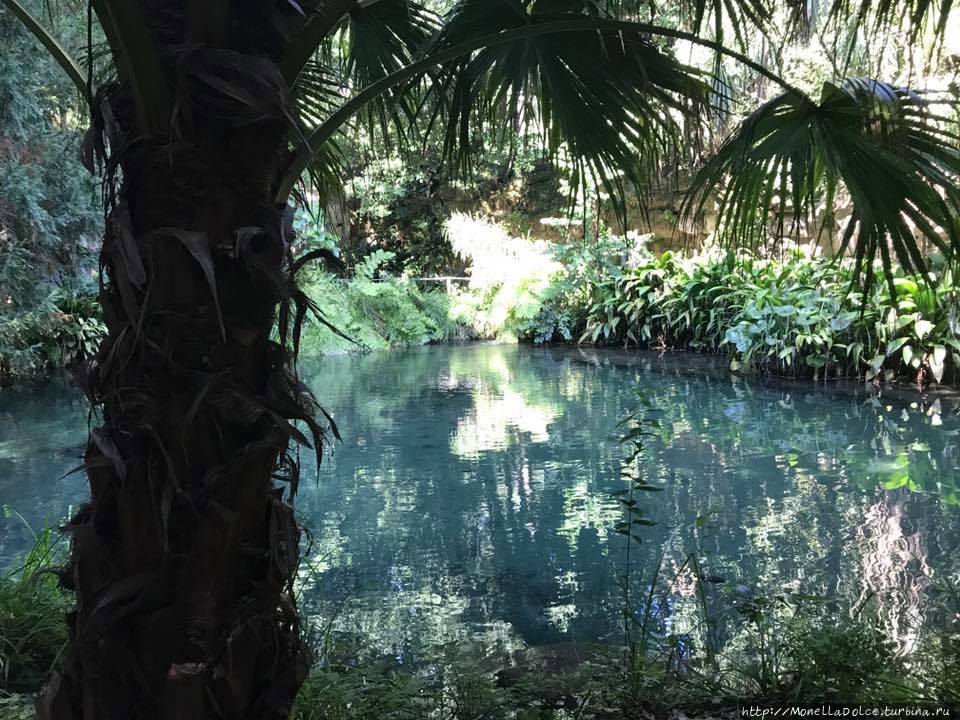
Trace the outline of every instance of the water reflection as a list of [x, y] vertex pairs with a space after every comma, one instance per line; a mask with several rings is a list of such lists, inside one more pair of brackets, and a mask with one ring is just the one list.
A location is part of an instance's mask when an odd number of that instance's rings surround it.
[[[956, 550], [960, 539], [958, 415], [951, 401], [893, 396], [863, 387], [773, 386], [735, 378], [713, 366], [694, 367], [689, 357], [470, 346], [329, 359], [302, 368], [302, 374], [336, 418], [344, 439], [321, 470], [319, 485], [302, 484], [298, 509], [313, 538], [299, 576], [303, 606], [359, 645], [410, 662], [462, 651], [509, 654], [527, 645], [620, 639], [615, 569], [622, 560], [622, 538], [611, 531], [620, 514], [609, 493], [620, 488], [616, 424], [635, 404], [634, 388], [642, 387], [660, 412], [661, 432], [644, 463], [644, 474], [667, 490], [644, 500], [660, 525], [645, 530], [647, 541], [636, 557], [641, 587], [661, 561], [661, 581], [649, 607], [663, 633], [674, 635], [680, 663], [702, 647], [733, 654], [748, 642], [742, 628], [729, 613], [704, 628], [700, 604], [727, 608], [738, 593], [771, 590], [829, 597], [850, 611], [874, 612], [902, 653], [909, 654], [923, 634], [947, 621], [928, 601], [934, 584], [960, 571]], [[74, 462], [85, 433], [81, 407], [66, 408], [62, 393], [24, 397], [0, 396], [0, 417], [15, 419], [0, 424], [0, 500], [35, 520], [60, 515], [85, 492], [80, 477], [54, 482]], [[0, 543], [7, 559], [25, 541], [13, 518], [0, 520]], [[687, 559], [692, 551], [701, 559], [704, 575], [714, 578], [701, 597]]]
[[47, 525], [55, 525], [68, 514], [70, 506], [80, 504], [88, 495], [85, 483], [80, 474], [62, 477], [81, 465], [87, 430], [87, 413], [85, 405], [79, 395], [57, 383], [46, 387], [23, 391], [0, 390], [0, 550], [0, 570], [10, 567], [33, 542], [33, 533]]
[[906, 515], [903, 501], [895, 496], [887, 495], [879, 499], [868, 508], [863, 523], [857, 530], [858, 544], [863, 548], [861, 593], [858, 599], [858, 607], [875, 600], [884, 630], [893, 641], [899, 655], [908, 655], [914, 651], [924, 622], [925, 599], [933, 571], [927, 561], [926, 528], [914, 529], [904, 526], [910, 524], [910, 517]]
[[[694, 646], [737, 644], [738, 629], [716, 625], [705, 638], [694, 576], [685, 560], [696, 549], [707, 574], [726, 581], [710, 588], [710, 601], [720, 605], [733, 586], [833, 597], [850, 608], [871, 605], [903, 653], [909, 653], [922, 629], [941, 619], [924, 615], [931, 579], [957, 568], [954, 549], [960, 532], [956, 508], [958, 416], [944, 399], [937, 404], [879, 396], [866, 388], [828, 389], [795, 385], [779, 388], [728, 376], [705, 378], [703, 369], [665, 368], [643, 357], [487, 346], [416, 351], [401, 355], [328, 360], [308, 372], [348, 439], [322, 471], [323, 482], [300, 505], [317, 537], [345, 538], [341, 561], [307, 581], [310, 610], [324, 615], [342, 598], [351, 597], [336, 626], [387, 652], [433, 657], [459, 644], [506, 652], [524, 645], [619, 638], [614, 568], [621, 559], [620, 539], [611, 530], [620, 513], [608, 493], [618, 488], [620, 452], [614, 439], [616, 422], [634, 405], [634, 388], [641, 385], [661, 413], [661, 435], [644, 467], [648, 477], [666, 486], [650, 509], [659, 521], [640, 560], [649, 572], [662, 552], [664, 587], [655, 597], [664, 627]], [[360, 445], [352, 437], [377, 439]]]

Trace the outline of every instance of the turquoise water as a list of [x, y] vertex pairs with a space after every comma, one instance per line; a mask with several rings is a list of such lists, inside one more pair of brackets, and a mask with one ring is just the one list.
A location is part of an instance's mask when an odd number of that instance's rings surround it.
[[[665, 491], [640, 498], [657, 526], [643, 529], [644, 546], [636, 553], [638, 588], [662, 555], [662, 571], [653, 602], [659, 629], [732, 653], [744, 641], [733, 618], [717, 620], [704, 629], [695, 576], [683, 566], [691, 551], [700, 559], [707, 601], [712, 608], [728, 608], [735, 595], [758, 591], [826, 599], [842, 613], [858, 607], [880, 624], [902, 654], [909, 654], [927, 633], [944, 629], [950, 619], [941, 601], [943, 587], [960, 582], [960, 419], [954, 401], [854, 386], [780, 385], [738, 378], [696, 357], [531, 349], [504, 345], [476, 345], [327, 359], [302, 365], [302, 375], [336, 419], [344, 439], [328, 454], [317, 483], [303, 482], [297, 508], [312, 537], [301, 571], [302, 607], [330, 624], [333, 636], [372, 652], [414, 662], [453, 652], [508, 653], [527, 646], [619, 640], [619, 598], [614, 578], [623, 560], [623, 538], [612, 530], [620, 515], [610, 493], [621, 488], [616, 423], [636, 405], [635, 389], [641, 388], [657, 408], [661, 426], [644, 462], [645, 476]], [[53, 387], [31, 392], [0, 394], [0, 501], [9, 509], [0, 521], [0, 557], [9, 565], [30, 540], [27, 527], [58, 519], [85, 496], [82, 476], [59, 477], [77, 465], [86, 430], [85, 409], [69, 392]], [[304, 452], [305, 477], [312, 477], [311, 456]]]

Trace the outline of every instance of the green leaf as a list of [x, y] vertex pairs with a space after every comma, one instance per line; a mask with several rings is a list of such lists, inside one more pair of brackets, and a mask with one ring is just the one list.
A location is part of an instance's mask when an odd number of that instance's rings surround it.
[[902, 350], [903, 362], [908, 365], [911, 365], [914, 359], [914, 353], [913, 349], [911, 345], [905, 345]]
[[892, 490], [907, 486], [909, 484], [910, 480], [909, 474], [905, 471], [900, 471], [895, 473], [887, 480], [883, 482], [883, 489]]
[[868, 381], [874, 379], [879, 373], [883, 364], [886, 360], [886, 355], [876, 355], [869, 363], [869, 368], [865, 374], [865, 379]]
[[304, 67], [323, 42], [347, 13], [360, 0], [329, 0], [320, 3], [297, 33], [279, 63], [280, 71], [289, 86], [293, 86]]
[[886, 345], [886, 356], [891, 357], [909, 342], [909, 338], [897, 338]]
[[89, 107], [92, 103], [86, 79], [79, 66], [51, 32], [46, 29], [29, 11], [19, 0], [0, 0], [23, 24], [27, 29], [44, 47], [52, 58], [69, 77]]
[[947, 348], [941, 345], [935, 345], [929, 357], [929, 363], [930, 369], [937, 383], [941, 383], [945, 370], [945, 363], [947, 355]]
[[[957, 222], [960, 190], [953, 179], [960, 168], [954, 133], [942, 127], [930, 99], [910, 90], [852, 77], [841, 85], [825, 84], [819, 103], [796, 91], [775, 97], [749, 116], [708, 162], [695, 174], [683, 206], [683, 216], [694, 221], [715, 197], [719, 204], [719, 240], [729, 246], [755, 248], [767, 242], [767, 228], [773, 223], [779, 236], [795, 236], [824, 202], [834, 203], [838, 186], [847, 189], [853, 212], [836, 253], [842, 258], [852, 246], [855, 278], [864, 273], [866, 286], [873, 281], [873, 262], [879, 258], [892, 289], [894, 259], [909, 271], [927, 277], [928, 266], [911, 226], [945, 256], [955, 256], [960, 248], [960, 227]], [[776, 195], [785, 196], [783, 202], [772, 202]]]

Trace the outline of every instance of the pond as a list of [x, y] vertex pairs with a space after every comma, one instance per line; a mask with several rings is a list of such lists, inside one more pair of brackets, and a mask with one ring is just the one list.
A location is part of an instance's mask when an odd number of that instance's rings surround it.
[[[661, 423], [642, 463], [645, 477], [665, 490], [640, 497], [646, 514], [659, 524], [643, 529], [643, 545], [634, 551], [634, 582], [642, 588], [660, 564], [658, 586], [648, 599], [659, 630], [731, 653], [745, 642], [733, 617], [720, 611], [745, 593], [782, 594], [794, 603], [831, 602], [835, 612], [870, 614], [904, 656], [949, 620], [939, 596], [960, 581], [960, 419], [954, 401], [856, 385], [776, 384], [736, 377], [708, 359], [679, 355], [539, 349], [502, 345], [473, 345], [324, 359], [301, 366], [302, 375], [336, 419], [344, 439], [329, 452], [316, 483], [303, 481], [297, 509], [311, 536], [301, 571], [302, 608], [330, 626], [334, 637], [403, 662], [427, 661], [454, 653], [507, 654], [529, 646], [619, 641], [621, 602], [616, 580], [624, 562], [624, 538], [613, 530], [622, 513], [611, 493], [622, 488], [617, 422], [638, 404], [636, 390], [645, 392]], [[51, 386], [37, 391], [0, 394], [0, 557], [9, 566], [29, 543], [29, 528], [57, 521], [85, 497], [83, 476], [60, 477], [78, 465], [86, 431], [86, 409], [72, 394]], [[686, 561], [692, 552], [700, 560], [700, 583]], [[306, 476], [312, 478], [311, 456], [303, 453]]]

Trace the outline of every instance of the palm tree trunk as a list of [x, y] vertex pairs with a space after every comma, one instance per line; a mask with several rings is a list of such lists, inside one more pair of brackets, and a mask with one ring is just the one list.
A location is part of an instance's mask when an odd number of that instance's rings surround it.
[[[291, 508], [299, 471], [287, 448], [290, 439], [307, 442], [290, 421], [305, 420], [320, 441], [310, 397], [290, 372], [287, 325], [300, 314], [287, 311], [294, 291], [290, 267], [290, 210], [273, 204], [274, 186], [286, 153], [294, 106], [276, 66], [277, 48], [265, 47], [274, 19], [250, 16], [278, 12], [272, 3], [230, 3], [230, 28], [232, 49], [208, 44], [185, 45], [188, 20], [180, 2], [149, 2], [151, 30], [168, 66], [178, 101], [170, 136], [147, 137], [138, 129], [131, 92], [123, 82], [100, 93], [101, 129], [108, 142], [107, 225], [101, 256], [101, 301], [109, 334], [87, 374], [85, 390], [101, 413], [85, 454], [92, 499], [68, 523], [72, 551], [62, 575], [63, 585], [76, 595], [76, 608], [68, 617], [70, 640], [62, 669], [37, 700], [38, 718], [51, 720], [284, 719], [310, 664], [300, 634], [293, 590], [301, 535]], [[279, 304], [280, 343], [274, 340]]]

